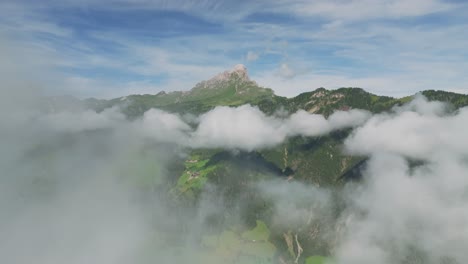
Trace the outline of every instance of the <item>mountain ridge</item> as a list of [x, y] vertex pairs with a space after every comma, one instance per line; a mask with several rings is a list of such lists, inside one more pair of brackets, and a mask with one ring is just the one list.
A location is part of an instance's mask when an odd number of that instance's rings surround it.
[[[323, 256], [331, 256], [336, 241], [326, 236], [331, 229], [338, 227], [340, 223], [336, 222], [346, 201], [341, 199], [340, 192], [347, 182], [360, 180], [369, 160], [366, 156], [354, 156], [343, 151], [344, 140], [351, 134], [352, 129], [341, 129], [325, 135], [315, 137], [293, 136], [273, 147], [243, 151], [234, 151], [216, 148], [186, 148], [173, 150], [184, 154], [172, 157], [169, 166], [162, 177], [157, 169], [156, 157], [146, 150], [136, 151], [133, 158], [137, 173], [131, 173], [128, 177], [142, 185], [143, 190], [155, 190], [162, 192], [168, 203], [186, 208], [202, 200], [204, 191], [216, 190], [216, 198], [222, 201], [223, 211], [210, 216], [208, 224], [213, 232], [204, 237], [203, 248], [217, 252], [226, 248], [234, 257], [244, 254], [243, 249], [261, 245], [267, 249], [247, 251], [256, 260], [262, 260], [266, 263], [323, 263], [327, 260]], [[89, 98], [82, 101], [71, 97], [49, 98], [50, 112], [67, 106], [72, 110], [79, 108], [80, 102], [84, 102], [84, 107], [98, 112], [110, 107], [118, 107], [129, 119], [138, 118], [149, 109], [156, 108], [177, 113], [201, 114], [221, 105], [234, 107], [246, 104], [255, 106], [268, 115], [280, 112], [293, 113], [300, 110], [327, 116], [337, 110], [364, 109], [374, 113], [389, 111], [392, 107], [409, 102], [413, 96], [398, 98], [375, 95], [361, 88], [351, 87], [332, 90], [320, 88], [288, 98], [275, 95], [272, 89], [260, 87], [249, 79], [246, 67], [238, 66], [236, 70], [226, 71], [196, 85], [190, 91], [162, 92], [151, 95], [130, 95], [107, 100]], [[339, 198], [333, 204], [330, 214], [283, 228], [273, 221], [270, 199], [259, 195], [257, 183], [270, 179], [277, 181], [302, 183], [329, 190]], [[468, 104], [468, 96], [444, 91], [427, 90], [421, 92], [426, 98], [450, 103], [455, 110]], [[229, 227], [232, 212], [239, 216], [246, 228], [242, 231]], [[231, 259], [224, 259], [226, 263], [238, 263]], [[279, 262], [271, 262], [275, 255]], [[238, 204], [244, 205], [239, 212]], [[287, 195], [295, 195], [288, 191]]]
[[[387, 111], [396, 105], [401, 105], [410, 101], [414, 95], [400, 98], [376, 95], [357, 87], [351, 87], [329, 90], [322, 87], [290, 98], [275, 95], [273, 90], [259, 86], [251, 80], [246, 67], [242, 65], [236, 65], [233, 69], [217, 74], [212, 78], [198, 83], [189, 91], [162, 92], [152, 95], [130, 95], [109, 100], [84, 99], [86, 106], [98, 112], [110, 107], [118, 106], [122, 112], [132, 119], [140, 117], [143, 113], [152, 108], [157, 108], [167, 111], [182, 114], [202, 114], [218, 106], [229, 106], [234, 107], [247, 104], [257, 107], [266, 114], [270, 115], [280, 111], [291, 113], [301, 110], [316, 114], [327, 116], [338, 110], [362, 109], [375, 113]], [[356, 166], [362, 166], [363, 158], [351, 156], [342, 153], [341, 149], [344, 138], [349, 134], [349, 130], [335, 132], [329, 135], [317, 138], [291, 138], [276, 147], [255, 151], [273, 171], [278, 171], [285, 176], [290, 176], [298, 180], [320, 185], [335, 185], [343, 181], [357, 176], [348, 176]], [[436, 100], [449, 103], [456, 109], [468, 105], [468, 95], [443, 91], [428, 90], [420, 92], [430, 100]], [[217, 152], [201, 150], [201, 155], [210, 160], [215, 157]], [[238, 158], [228, 158], [214, 162], [223, 163], [235, 162]], [[250, 156], [249, 152], [238, 155]], [[226, 168], [230, 166], [223, 165], [219, 167]]]
[[170, 92], [160, 91], [154, 94], [134, 94], [108, 99], [102, 99], [92, 98], [80, 99], [70, 96], [61, 96], [47, 97], [43, 99], [43, 110], [51, 112], [65, 110], [72, 110], [82, 107], [100, 112], [107, 108], [118, 106], [122, 112], [132, 119], [138, 117], [151, 108], [157, 108], [171, 112], [182, 113], [201, 114], [210, 110], [217, 106], [229, 106], [234, 107], [246, 104], [256, 106], [267, 114], [272, 114], [279, 110], [286, 111], [290, 113], [302, 110], [327, 116], [336, 110], [363, 109], [375, 113], [389, 110], [395, 105], [400, 105], [409, 101], [417, 94], [422, 94], [429, 100], [436, 100], [449, 103], [455, 108], [462, 107], [468, 105], [468, 95], [440, 90], [424, 90], [412, 95], [399, 98], [374, 94], [358, 87], [343, 87], [335, 89], [326, 89], [322, 87], [290, 97], [277, 96], [272, 89], [260, 86], [249, 77], [247, 69], [244, 65], [240, 64], [229, 70], [218, 74], [207, 80], [200, 81], [188, 91], [174, 91]]
[[[161, 91], [155, 94], [134, 94], [107, 100], [103, 99], [89, 98], [82, 100], [87, 107], [99, 112], [107, 108], [119, 105], [124, 113], [131, 118], [136, 118], [151, 108], [158, 108], [172, 112], [200, 114], [218, 106], [239, 106], [245, 104], [250, 104], [258, 107], [267, 114], [273, 113], [279, 109], [294, 112], [300, 109], [313, 113], [328, 115], [337, 110], [346, 110], [354, 108], [361, 108], [375, 113], [388, 110], [395, 105], [400, 105], [410, 100], [415, 94], [399, 98], [374, 94], [358, 87], [343, 87], [336, 89], [326, 89], [321, 87], [311, 91], [305, 92], [293, 97], [285, 97], [276, 95], [272, 89], [260, 86], [250, 78], [246, 66], [239, 64], [230, 69], [218, 74], [207, 80], [202, 80], [189, 90], [185, 91], [175, 91], [169, 92]], [[437, 100], [453, 104], [456, 108], [468, 105], [468, 95], [438, 90], [425, 90], [419, 92], [431, 100]]]

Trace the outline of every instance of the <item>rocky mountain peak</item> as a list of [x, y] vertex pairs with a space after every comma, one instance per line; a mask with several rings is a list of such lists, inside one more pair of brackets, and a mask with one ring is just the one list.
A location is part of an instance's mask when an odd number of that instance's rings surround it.
[[237, 64], [230, 70], [225, 71], [213, 77], [211, 80], [223, 81], [227, 81], [233, 78], [233, 77], [237, 77], [241, 79], [239, 80], [246, 81], [250, 81], [247, 70], [246, 66], [242, 64]]
[[236, 64], [233, 69], [230, 72], [232, 76], [232, 74], [236, 74], [240, 77], [246, 78], [248, 80], [249, 78], [246, 66], [242, 64]]
[[250, 80], [246, 66], [242, 64], [237, 64], [231, 69], [218, 74], [212, 78], [208, 80], [203, 81], [196, 85], [196, 87], [209, 88], [213, 88], [218, 86], [223, 83], [225, 83], [229, 81], [234, 80], [242, 82], [251, 82], [256, 85], [256, 83]]

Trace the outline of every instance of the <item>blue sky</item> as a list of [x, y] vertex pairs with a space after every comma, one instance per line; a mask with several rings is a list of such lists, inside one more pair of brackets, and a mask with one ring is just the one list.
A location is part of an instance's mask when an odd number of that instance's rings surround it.
[[252, 78], [263, 86], [273, 88], [278, 95], [292, 96], [317, 88], [360, 87], [379, 95], [403, 96], [427, 89], [438, 89], [468, 93], [468, 1], [428, 0], [262, 0], [253, 1], [173, 0], [66, 0], [20, 1], [22, 0], [0, 2], [0, 40], [4, 43], [0, 47], [11, 46], [21, 55], [14, 57], [18, 64], [32, 63], [42, 70], [47, 69], [46, 90], [52, 93], [68, 93], [83, 97], [90, 96], [108, 98], [134, 93], [156, 93], [162, 90], [169, 91], [190, 89], [198, 82], [241, 63], [246, 65]]

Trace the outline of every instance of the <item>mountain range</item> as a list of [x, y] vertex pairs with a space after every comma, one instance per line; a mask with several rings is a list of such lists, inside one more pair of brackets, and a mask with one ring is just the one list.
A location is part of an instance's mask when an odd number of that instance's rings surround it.
[[[331, 90], [321, 88], [289, 98], [275, 95], [272, 89], [261, 87], [249, 77], [246, 67], [240, 64], [231, 69], [219, 74], [208, 80], [201, 81], [188, 91], [160, 92], [156, 94], [130, 95], [107, 100], [93, 98], [80, 100], [71, 97], [66, 100], [55, 100], [51, 98], [47, 99], [46, 110], [62, 109], [84, 104], [86, 108], [100, 112], [105, 109], [117, 106], [129, 119], [138, 118], [151, 108], [155, 108], [180, 114], [191, 114], [196, 115], [204, 113], [218, 106], [226, 106], [235, 107], [247, 104], [258, 107], [261, 111], [268, 115], [281, 111], [291, 113], [301, 110], [316, 114], [327, 116], [338, 110], [361, 109], [376, 113], [390, 110], [392, 107], [409, 102], [414, 96], [398, 98], [376, 95], [359, 88], [350, 87]], [[240, 159], [253, 159], [257, 165], [263, 163], [264, 168], [281, 175], [320, 185], [336, 184], [345, 178], [354, 177], [353, 172], [356, 166], [362, 166], [363, 159], [359, 157], [354, 157], [343, 154], [341, 146], [349, 131], [343, 130], [325, 136], [316, 138], [296, 137], [292, 138], [280, 145], [275, 147], [232, 157], [226, 153], [211, 150], [201, 151], [205, 158], [220, 160], [229, 158]], [[436, 100], [448, 103], [454, 110], [468, 105], [468, 95], [443, 91], [428, 90], [419, 92], [430, 101]]]
[[[271, 212], [268, 201], [258, 196], [255, 187], [255, 183], [271, 177], [290, 182], [298, 182], [317, 187], [324, 187], [338, 190], [348, 182], [361, 179], [361, 169], [366, 166], [367, 158], [362, 156], [350, 155], [343, 151], [344, 140], [350, 135], [352, 129], [342, 129], [326, 135], [317, 137], [294, 136], [273, 147], [249, 151], [235, 151], [218, 148], [194, 148], [185, 150], [188, 154], [173, 160], [168, 171], [168, 181], [155, 180], [150, 159], [147, 163], [148, 168], [139, 169], [142, 183], [147, 187], [166, 190], [177, 204], [196, 204], [207, 185], [216, 186], [217, 197], [224, 201], [225, 210], [212, 218], [225, 225], [238, 202], [246, 207], [241, 213], [241, 217], [247, 226], [251, 228], [243, 233], [236, 231], [220, 229], [221, 235], [212, 237], [208, 236], [203, 238], [204, 247], [229, 252], [236, 256], [253, 255], [269, 264], [274, 257], [279, 263], [322, 263], [327, 260], [323, 256], [331, 255], [330, 249], [334, 246], [334, 240], [324, 235], [331, 225], [326, 222], [319, 222], [284, 230], [269, 221]], [[200, 115], [220, 106], [238, 107], [247, 104], [256, 107], [268, 116], [295, 112], [301, 110], [327, 117], [339, 110], [345, 112], [354, 109], [362, 109], [374, 113], [389, 111], [396, 106], [400, 106], [411, 101], [414, 95], [400, 98], [376, 95], [359, 88], [342, 88], [331, 90], [321, 88], [290, 98], [275, 95], [272, 89], [261, 87], [249, 77], [246, 67], [242, 65], [237, 65], [232, 69], [221, 73], [208, 80], [199, 82], [189, 91], [161, 92], [156, 94], [132, 95], [106, 100], [92, 98], [81, 100], [70, 97], [60, 99], [51, 97], [45, 101], [44, 110], [50, 112], [81, 107], [100, 112], [116, 106], [130, 120], [138, 119], [148, 110], [155, 108], [181, 115]], [[428, 90], [419, 92], [430, 101], [439, 101], [446, 102], [451, 112], [468, 105], [468, 95], [454, 93], [443, 91]], [[335, 212], [328, 213], [337, 215], [344, 206], [337, 202]], [[226, 263], [240, 263], [233, 259], [226, 259]], [[248, 249], [254, 245], [259, 249]], [[248, 241], [257, 241], [255, 245]]]
[[[216, 106], [237, 106], [248, 104], [259, 107], [264, 113], [272, 113], [280, 109], [291, 112], [301, 109], [314, 113], [328, 115], [335, 111], [356, 108], [368, 110], [374, 113], [385, 111], [396, 105], [408, 102], [412, 96], [408, 96], [401, 98], [394, 98], [386, 96], [381, 96], [370, 93], [360, 88], [350, 87], [328, 90], [324, 88], [319, 88], [313, 91], [302, 93], [294, 97], [290, 98], [275, 95], [272, 89], [261, 87], [254, 81], [250, 79], [246, 67], [240, 64], [229, 70], [219, 74], [208, 80], [202, 81], [195, 85], [191, 90], [183, 91], [166, 92], [162, 91], [156, 94], [130, 95], [109, 100], [88, 99], [84, 100], [88, 107], [99, 111], [119, 104], [125, 113], [131, 118], [141, 115], [150, 108], [156, 108], [179, 113], [189, 113], [196, 114], [205, 112]], [[468, 95], [459, 94], [445, 91], [426, 90], [419, 92], [431, 100], [447, 101], [457, 108], [468, 105]]]

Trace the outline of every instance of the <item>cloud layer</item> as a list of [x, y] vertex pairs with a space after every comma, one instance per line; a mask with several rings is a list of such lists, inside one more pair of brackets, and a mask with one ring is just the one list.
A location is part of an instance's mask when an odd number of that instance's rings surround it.
[[[4, 85], [0, 86], [0, 210], [0, 233], [7, 237], [0, 242], [0, 257], [4, 263], [88, 263], [92, 264], [161, 263], [165, 264], [193, 261], [199, 246], [199, 235], [207, 231], [213, 214], [227, 214], [221, 198], [207, 188], [196, 206], [167, 208], [167, 190], [174, 179], [166, 179], [168, 169], [174, 160], [186, 160], [185, 148], [216, 148], [251, 151], [274, 146], [293, 136], [321, 136], [338, 129], [353, 128], [345, 143], [347, 153], [369, 157], [361, 182], [348, 183], [342, 188], [326, 189], [294, 182], [268, 180], [254, 183], [259, 195], [272, 204], [272, 223], [276, 229], [294, 232], [297, 244], [297, 234], [319, 232], [335, 262], [340, 264], [449, 263], [468, 263], [465, 246], [468, 242], [468, 147], [467, 142], [468, 107], [450, 113], [450, 107], [418, 97], [408, 104], [374, 116], [362, 110], [338, 111], [327, 118], [301, 111], [287, 115], [268, 116], [253, 106], [218, 107], [198, 117], [186, 118], [156, 109], [149, 110], [139, 119], [128, 121], [116, 107], [99, 113], [80, 109], [44, 113], [37, 108], [38, 102], [28, 83], [40, 84], [39, 80], [26, 78], [31, 70], [19, 63], [8, 74]], [[228, 215], [234, 223], [239, 224], [240, 213], [234, 209]], [[0, 69], [4, 69], [11, 62], [1, 61]]]
[[181, 146], [197, 148], [221, 148], [250, 151], [257, 149], [272, 147], [283, 142], [289, 137], [298, 136], [310, 137], [324, 135], [333, 131], [358, 126], [362, 124], [370, 117], [370, 113], [362, 110], [336, 111], [327, 120], [323, 115], [313, 114], [301, 110], [284, 118], [266, 115], [256, 107], [248, 105], [237, 107], [228, 107], [220, 106], [198, 117], [194, 129], [178, 115], [155, 109], [151, 109], [144, 113], [142, 118], [133, 122], [125, 122], [123, 115], [119, 113], [117, 108], [108, 109], [98, 114], [92, 111], [87, 111], [75, 113], [57, 113], [40, 117], [37, 121], [52, 129], [56, 129], [61, 131], [76, 132], [108, 128], [119, 129], [133, 129], [134, 133], [157, 142], [175, 143]]
[[419, 97], [407, 105], [396, 109], [391, 113], [373, 116], [364, 126], [358, 129], [347, 139], [346, 144], [347, 148], [351, 153], [361, 155], [370, 155], [377, 152], [397, 154], [408, 158], [430, 160], [436, 159], [445, 155], [466, 155], [468, 148], [463, 131], [467, 129], [466, 125], [468, 120], [468, 112], [466, 108], [460, 109], [456, 114], [450, 115], [444, 114], [445, 106], [439, 102], [427, 102], [423, 97]]
[[356, 129], [345, 143], [347, 149], [351, 154], [365, 155], [371, 157], [364, 172], [364, 181], [362, 185], [350, 192], [346, 198], [350, 202], [349, 213], [344, 215], [347, 231], [336, 250], [338, 263], [405, 263], [413, 261], [420, 263], [465, 263], [468, 259], [461, 245], [468, 244], [468, 215], [465, 209], [468, 205], [468, 198], [465, 193], [468, 188], [468, 170], [466, 137], [465, 133], [468, 115], [468, 108], [463, 108], [453, 114], [442, 111], [447, 107], [438, 102], [429, 102], [422, 97], [418, 97], [406, 106], [394, 108], [391, 112], [373, 116], [361, 127]]
[[[167, 210], [160, 199], [141, 200], [141, 191], [128, 181], [143, 180], [142, 188], [158, 188], [157, 180], [148, 184], [145, 166], [157, 164], [160, 178], [169, 162], [181, 154], [177, 147], [190, 148], [215, 148], [251, 151], [274, 146], [293, 136], [321, 136], [338, 129], [352, 128], [353, 132], [345, 141], [346, 152], [369, 157], [362, 182], [347, 184], [339, 195], [333, 190], [282, 181], [266, 181], [255, 185], [261, 195], [273, 203], [272, 222], [275, 228], [284, 228], [300, 234], [306, 226], [318, 224], [319, 238], [331, 248], [332, 256], [337, 263], [404, 263], [416, 259], [428, 263], [463, 263], [468, 261], [463, 246], [468, 243], [468, 217], [467, 208], [468, 171], [465, 127], [468, 122], [468, 110], [464, 108], [450, 113], [450, 107], [438, 102], [429, 102], [421, 95], [409, 103], [388, 112], [374, 115], [362, 110], [338, 111], [327, 118], [301, 111], [285, 116], [267, 116], [257, 108], [247, 105], [236, 107], [218, 107], [188, 122], [178, 115], [155, 109], [148, 110], [140, 119], [128, 122], [116, 107], [99, 113], [83, 110], [77, 110], [45, 114], [35, 111], [17, 120], [23, 128], [14, 134], [2, 129], [0, 139], [2, 144], [0, 168], [6, 173], [0, 180], [2, 217], [0, 230], [12, 239], [2, 244], [0, 252], [6, 260], [27, 262], [32, 258], [41, 263], [60, 263], [64, 261], [75, 263], [126, 263], [139, 260], [145, 255], [140, 251], [151, 243], [156, 243], [156, 257], [164, 263], [171, 263], [176, 258], [171, 249], [164, 250], [164, 240], [147, 241], [147, 232], [155, 232], [151, 225], [155, 224], [160, 228], [177, 228], [177, 217]], [[205, 218], [218, 210], [222, 211], [222, 205], [210, 202], [218, 199], [210, 196], [196, 211], [195, 215], [183, 214], [188, 220], [193, 218], [191, 231], [184, 236], [187, 252], [192, 249], [191, 234], [201, 232]], [[44, 190], [38, 188], [44, 180], [49, 182]], [[343, 200], [344, 206], [337, 208], [337, 197]], [[18, 248], [28, 251], [28, 255], [17, 253]], [[50, 156], [40, 155], [45, 147]], [[10, 124], [8, 120], [2, 119], [2, 123]]]

